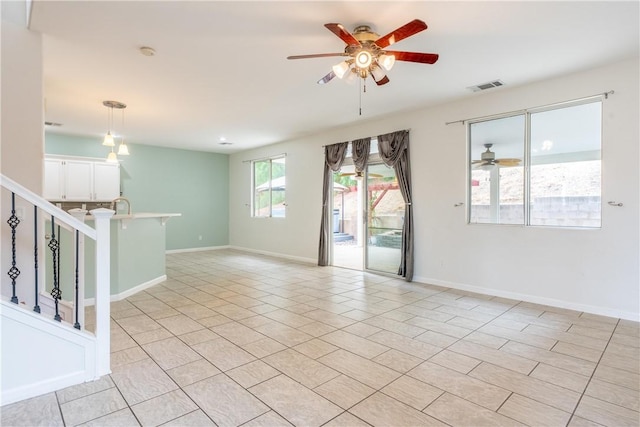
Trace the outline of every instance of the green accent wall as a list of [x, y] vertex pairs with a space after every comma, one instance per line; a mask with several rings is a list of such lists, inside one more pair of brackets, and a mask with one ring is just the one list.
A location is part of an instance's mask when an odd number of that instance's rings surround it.
[[[201, 248], [228, 245], [229, 203], [229, 155], [222, 154], [135, 144], [128, 144], [131, 156], [120, 156], [121, 174], [121, 194], [130, 200], [133, 212], [181, 213], [182, 216], [169, 219], [166, 225], [166, 250]], [[109, 150], [101, 144], [101, 138], [45, 133], [45, 154], [106, 158]]]

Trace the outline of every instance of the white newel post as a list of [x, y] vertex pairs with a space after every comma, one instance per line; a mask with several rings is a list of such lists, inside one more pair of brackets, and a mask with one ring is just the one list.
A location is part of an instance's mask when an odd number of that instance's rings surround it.
[[95, 333], [98, 344], [96, 359], [96, 376], [102, 376], [110, 373], [110, 270], [110, 220], [115, 211], [112, 210], [101, 208], [90, 211], [95, 219], [96, 239], [96, 287], [95, 294], [96, 328]]
[[[78, 284], [79, 282], [78, 291], [76, 297], [78, 304], [77, 310], [78, 314], [77, 318], [75, 320], [84, 330], [85, 326], [85, 314], [84, 310], [85, 306], [84, 302], [85, 278], [85, 268], [84, 270], [85, 262], [84, 263], [85, 257], [84, 233], [80, 232], [78, 235], [77, 248], [74, 248], [78, 256]], [[67, 212], [78, 220], [84, 223], [85, 221], [85, 217], [88, 211], [85, 209], [71, 209]], [[75, 304], [74, 300], [74, 309], [76, 309]]]

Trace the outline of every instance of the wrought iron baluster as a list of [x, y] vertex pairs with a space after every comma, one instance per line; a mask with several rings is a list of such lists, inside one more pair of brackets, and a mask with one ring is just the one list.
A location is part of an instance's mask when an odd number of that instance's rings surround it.
[[11, 215], [7, 222], [11, 229], [12, 251], [12, 267], [9, 269], [8, 274], [11, 279], [12, 287], [12, 295], [11, 302], [18, 304], [18, 299], [16, 295], [16, 279], [20, 274], [20, 270], [16, 266], [16, 229], [20, 221], [16, 215], [15, 206], [15, 193], [12, 192], [11, 201]]
[[77, 229], [75, 232], [75, 319], [74, 328], [81, 329], [81, 325], [78, 321], [79, 317], [79, 232]]
[[35, 294], [35, 303], [33, 311], [39, 313], [41, 312], [38, 302], [39, 295], [38, 282], [38, 207], [34, 205], [34, 260], [35, 280], [34, 284]]
[[58, 254], [59, 244], [56, 238], [55, 229], [55, 217], [52, 216], [51, 219], [51, 239], [48, 245], [52, 252], [53, 268], [53, 288], [51, 292], [51, 295], [54, 300], [55, 306], [55, 313], [54, 320], [61, 321], [61, 317], [59, 314], [59, 301], [61, 298], [61, 292], [59, 287], [58, 272], [58, 263], [59, 259]]

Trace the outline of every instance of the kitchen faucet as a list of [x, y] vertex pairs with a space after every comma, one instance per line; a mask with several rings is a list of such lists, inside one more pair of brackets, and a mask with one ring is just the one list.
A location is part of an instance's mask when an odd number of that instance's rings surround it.
[[117, 210], [117, 203], [120, 201], [126, 202], [126, 203], [128, 207], [128, 215], [131, 215], [131, 206], [130, 202], [127, 198], [123, 197], [118, 197], [114, 199], [113, 199], [110, 205], [110, 209], [113, 210]]

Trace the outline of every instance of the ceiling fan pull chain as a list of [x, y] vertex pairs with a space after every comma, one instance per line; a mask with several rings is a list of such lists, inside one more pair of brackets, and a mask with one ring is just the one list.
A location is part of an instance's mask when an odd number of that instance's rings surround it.
[[[362, 114], [362, 92], [359, 87], [359, 116], [363, 115]], [[361, 88], [362, 84], [362, 80], [359, 80], [359, 85]]]

